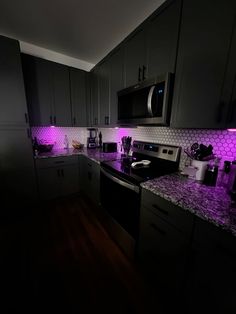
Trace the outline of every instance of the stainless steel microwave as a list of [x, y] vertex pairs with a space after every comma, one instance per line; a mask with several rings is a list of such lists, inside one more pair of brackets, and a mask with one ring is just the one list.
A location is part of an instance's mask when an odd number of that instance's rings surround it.
[[144, 125], [148, 124], [159, 125], [168, 125], [170, 116], [170, 107], [172, 98], [173, 84], [173, 73], [167, 73], [167, 74], [157, 77], [153, 79], [150, 79], [138, 84], [122, 90], [117, 93], [118, 97], [118, 123], [121, 125]]

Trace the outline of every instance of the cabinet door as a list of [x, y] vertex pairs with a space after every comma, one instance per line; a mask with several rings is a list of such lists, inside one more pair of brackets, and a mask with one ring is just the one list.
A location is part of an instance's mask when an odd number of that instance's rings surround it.
[[230, 234], [206, 221], [197, 218], [193, 236], [192, 256], [187, 278], [185, 290], [183, 297], [184, 301], [183, 302], [187, 308], [185, 313], [193, 313], [193, 314], [201, 312], [204, 306], [204, 312], [219, 313], [235, 313], [236, 309], [235, 295], [236, 291], [235, 285], [236, 275], [236, 253], [235, 248], [236, 242], [236, 238]]
[[71, 165], [63, 167], [59, 170], [61, 170], [61, 176], [62, 178], [60, 188], [60, 196], [66, 196], [72, 194], [74, 194], [78, 192], [78, 164], [74, 164], [76, 165]]
[[71, 96], [72, 112], [72, 120], [73, 126], [84, 127], [88, 126], [87, 121], [87, 103], [88, 105], [86, 91], [87, 90], [86, 73], [85, 71], [75, 69], [71, 68], [70, 71]]
[[117, 123], [118, 117], [118, 101], [117, 92], [122, 89], [124, 88], [124, 50], [125, 49], [121, 48], [115, 52], [110, 58], [110, 65], [111, 69], [110, 76], [110, 123], [114, 125], [115, 124]]
[[146, 62], [145, 57], [146, 59], [146, 45], [145, 30], [141, 29], [130, 38], [125, 45], [125, 86], [128, 87], [133, 85], [144, 79], [145, 79], [145, 70]]
[[20, 125], [25, 126], [27, 122], [25, 119], [25, 115], [27, 114], [27, 110], [23, 78], [21, 64], [19, 43], [15, 40], [0, 36], [0, 103], [1, 101], [0, 110], [0, 124], [7, 125]]
[[228, 106], [228, 111], [226, 121], [226, 127], [229, 128], [236, 128], [236, 57], [235, 59], [236, 51], [236, 24], [235, 22], [234, 33], [233, 31], [232, 41], [227, 70], [225, 82], [222, 95], [222, 102]]
[[66, 66], [60, 64], [54, 63], [52, 63], [53, 69], [54, 94], [54, 111], [53, 122], [55, 125], [62, 126], [70, 126], [72, 125], [71, 118], [71, 110], [70, 91], [69, 68]]
[[1, 188], [1, 195], [3, 202], [6, 207], [10, 207], [16, 204], [18, 209], [23, 203], [29, 203], [36, 198], [36, 182], [32, 149], [31, 140], [28, 136], [28, 132], [26, 128], [0, 128], [0, 166]]
[[217, 128], [224, 127], [225, 106], [221, 101], [221, 94], [232, 32], [235, 13], [235, 0], [222, 1], [184, 0], [183, 5], [179, 47], [176, 73], [172, 115], [171, 122], [171, 127], [196, 128]]
[[23, 69], [27, 101], [29, 113], [30, 123], [32, 126], [36, 126], [53, 125], [53, 105], [54, 101], [53, 88], [53, 75], [52, 71], [51, 62], [49, 61], [34, 57], [28, 55], [22, 54]]
[[179, 24], [181, 4], [179, 0], [174, 1], [150, 21], [147, 32], [147, 76], [150, 78], [170, 72], [175, 73], [175, 65], [177, 50], [177, 45], [179, 30]]
[[100, 65], [99, 66], [99, 103], [100, 119], [99, 124], [102, 125], [108, 125], [109, 123], [109, 118], [110, 114], [109, 113], [110, 99], [109, 95], [110, 87], [110, 60], [109, 58]]
[[99, 95], [98, 76], [98, 69], [94, 69], [92, 73], [91, 71], [90, 83], [91, 81], [91, 105], [90, 109], [91, 113], [91, 125], [93, 126], [97, 126], [99, 121], [98, 118], [99, 99]]
[[45, 168], [37, 169], [37, 175], [39, 190], [39, 195], [41, 200], [47, 200], [56, 198], [60, 196], [61, 188], [61, 182], [62, 178], [61, 169], [58, 167], [53, 167], [51, 168]]

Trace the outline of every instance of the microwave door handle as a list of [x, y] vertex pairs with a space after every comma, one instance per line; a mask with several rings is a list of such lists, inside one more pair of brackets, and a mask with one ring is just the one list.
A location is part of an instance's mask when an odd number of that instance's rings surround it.
[[131, 190], [137, 193], [139, 193], [139, 187], [128, 183], [115, 177], [106, 171], [102, 168], [99, 170], [108, 178], [114, 182]]
[[150, 89], [148, 96], [147, 107], [148, 113], [152, 116], [153, 116], [152, 107], [152, 98], [155, 87], [156, 86], [152, 86]]

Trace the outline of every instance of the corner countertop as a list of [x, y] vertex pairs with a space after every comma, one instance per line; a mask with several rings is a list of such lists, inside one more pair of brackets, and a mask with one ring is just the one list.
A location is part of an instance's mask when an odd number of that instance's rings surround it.
[[41, 153], [34, 157], [36, 159], [49, 158], [62, 157], [78, 155], [83, 155], [100, 164], [100, 162], [118, 159], [121, 157], [121, 154], [117, 152], [111, 153], [106, 153], [102, 152], [102, 150], [97, 148], [95, 149], [89, 149], [85, 148], [80, 150], [78, 149], [69, 148], [68, 150], [64, 149], [56, 150], [51, 151], [53, 152], [49, 152]]
[[197, 216], [229, 231], [236, 236], [236, 206], [232, 203], [231, 199], [226, 190], [222, 187], [215, 187], [203, 185], [203, 184], [185, 177], [177, 173], [169, 175], [163, 176], [143, 183], [141, 184], [142, 188], [148, 190], [180, 207], [184, 210], [189, 211]]

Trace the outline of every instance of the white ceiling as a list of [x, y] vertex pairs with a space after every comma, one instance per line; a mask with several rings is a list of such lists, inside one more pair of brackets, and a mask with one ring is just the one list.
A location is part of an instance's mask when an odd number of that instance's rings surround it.
[[118, 44], [161, 4], [166, 0], [78, 0], [21, 0], [17, 1], [13, 0], [0, 0], [0, 33], [13, 38], [44, 48], [57, 52], [61, 54], [95, 64], [99, 61]]

